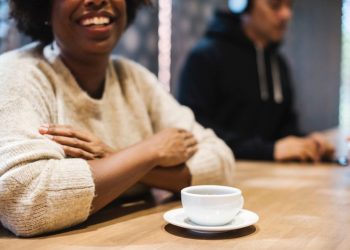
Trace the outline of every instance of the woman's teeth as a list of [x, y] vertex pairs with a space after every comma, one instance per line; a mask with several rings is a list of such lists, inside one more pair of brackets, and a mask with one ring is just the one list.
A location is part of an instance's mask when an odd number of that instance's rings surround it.
[[94, 17], [92, 18], [83, 19], [81, 22], [81, 24], [84, 26], [101, 25], [106, 25], [111, 23], [111, 22], [110, 18], [106, 17]]

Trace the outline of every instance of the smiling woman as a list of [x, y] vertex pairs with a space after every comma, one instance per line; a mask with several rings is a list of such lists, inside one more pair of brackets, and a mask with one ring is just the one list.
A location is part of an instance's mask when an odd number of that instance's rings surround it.
[[[9, 1], [11, 6], [11, 16], [15, 18], [18, 24], [18, 28], [23, 32], [34, 39], [42, 42], [47, 44], [52, 42], [54, 38], [53, 35], [53, 31], [49, 25], [48, 25], [51, 19], [51, 12], [53, 1], [41, 0], [35, 1]], [[127, 14], [127, 25], [130, 25], [134, 21], [136, 14], [137, 9], [143, 4], [150, 4], [150, 0], [129, 0], [127, 4], [128, 6], [126, 16]], [[72, 0], [71, 3], [78, 2], [80, 1]], [[67, 1], [61, 1], [64, 2], [69, 2]]]
[[145, 0], [55, 0], [49, 1], [25, 0], [11, 0], [11, 14], [17, 21], [18, 27], [38, 42], [0, 56], [0, 219], [2, 224], [17, 235], [30, 236], [61, 229], [80, 223], [118, 197], [128, 195], [146, 195], [151, 186], [177, 192], [190, 184], [231, 184], [234, 165], [232, 152], [211, 130], [205, 129], [196, 122], [191, 110], [178, 104], [161, 86], [154, 75], [138, 64], [121, 57], [111, 58], [110, 54], [128, 25], [132, 22], [138, 8], [150, 2]]

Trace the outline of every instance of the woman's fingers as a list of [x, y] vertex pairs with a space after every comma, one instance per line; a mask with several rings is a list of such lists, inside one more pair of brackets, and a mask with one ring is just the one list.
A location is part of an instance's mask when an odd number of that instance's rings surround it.
[[75, 138], [88, 142], [90, 141], [90, 138], [88, 134], [77, 130], [75, 130], [71, 127], [66, 125], [45, 124], [39, 128], [39, 132], [42, 134], [47, 134], [61, 136]]
[[190, 147], [187, 149], [187, 155], [188, 159], [192, 157], [197, 151], [198, 150], [198, 146], [196, 145], [194, 145]]
[[65, 153], [72, 157], [79, 157], [87, 159], [98, 158], [102, 158], [112, 154], [114, 150], [91, 133], [84, 131], [80, 131], [66, 125], [44, 124], [39, 128], [39, 132], [43, 135], [52, 140], [63, 146], [68, 147], [68, 152]]
[[64, 146], [67, 146], [83, 150], [93, 154], [94, 152], [92, 148], [89, 144], [88, 142], [76, 138], [61, 136], [57, 136], [49, 134], [47, 135], [45, 135], [45, 136], [54, 141]]
[[182, 129], [178, 129], [179, 132], [183, 134], [184, 142], [185, 140], [185, 145], [189, 147], [197, 144], [198, 142], [195, 137], [192, 133], [186, 130]]
[[93, 160], [95, 158], [94, 155], [88, 152], [78, 148], [67, 146], [63, 146], [63, 149], [66, 155], [75, 158], [82, 158], [86, 160]]
[[190, 147], [194, 146], [198, 144], [197, 140], [193, 137], [191, 138], [186, 140], [186, 144], [189, 148]]

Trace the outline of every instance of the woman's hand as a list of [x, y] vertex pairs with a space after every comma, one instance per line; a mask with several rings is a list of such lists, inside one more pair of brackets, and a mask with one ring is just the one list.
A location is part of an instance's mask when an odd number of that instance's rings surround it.
[[71, 157], [78, 158], [82, 158], [88, 160], [92, 160], [98, 158], [102, 158], [107, 156], [113, 153], [113, 149], [107, 145], [94, 135], [92, 133], [85, 131], [79, 131], [75, 129], [70, 126], [64, 125], [44, 124], [39, 128], [39, 132], [43, 135], [52, 140], [62, 145], [64, 151], [66, 155]]
[[169, 128], [161, 131], [145, 140], [146, 145], [145, 147], [150, 150], [155, 157], [157, 165], [160, 166], [167, 167], [179, 165], [187, 161], [191, 157], [192, 157], [197, 150], [197, 141], [193, 134], [183, 129], [173, 128]]

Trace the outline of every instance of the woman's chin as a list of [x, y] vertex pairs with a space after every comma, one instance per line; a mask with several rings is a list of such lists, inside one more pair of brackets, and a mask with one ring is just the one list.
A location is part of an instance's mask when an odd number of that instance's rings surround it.
[[84, 53], [90, 54], [103, 55], [109, 54], [112, 53], [113, 50], [116, 45], [116, 42], [100, 41], [98, 42], [97, 42], [86, 44], [85, 45], [81, 47], [84, 51]]

